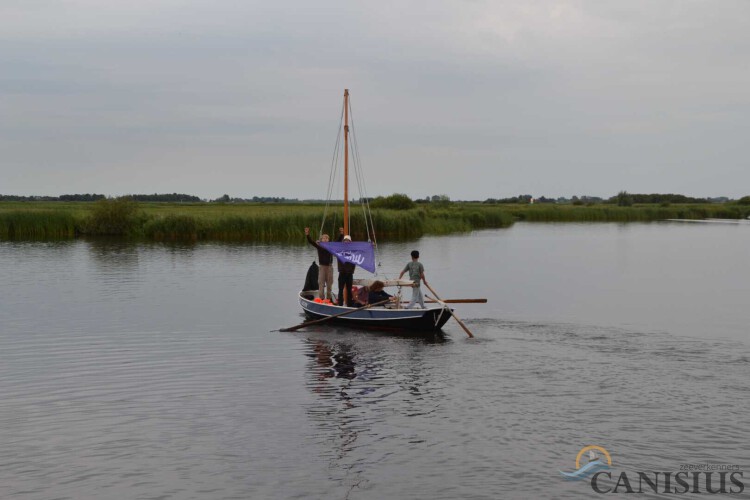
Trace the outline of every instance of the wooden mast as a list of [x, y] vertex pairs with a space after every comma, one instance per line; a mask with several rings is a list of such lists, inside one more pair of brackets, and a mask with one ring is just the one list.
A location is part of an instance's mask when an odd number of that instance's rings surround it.
[[349, 107], [348, 103], [349, 93], [348, 89], [345, 89], [344, 94], [344, 115], [345, 119], [344, 128], [344, 202], [344, 221], [343, 219], [344, 234], [349, 236], [349, 208], [348, 185], [348, 134], [349, 130], [348, 121], [348, 113]]
[[[348, 101], [349, 93], [348, 89], [345, 89], [344, 94], [344, 115], [345, 119], [344, 128], [344, 148], [345, 152], [344, 157], [344, 217], [343, 225], [344, 229], [344, 235], [349, 235], [349, 208], [348, 185], [348, 134], [349, 130], [348, 121], [348, 114], [349, 108]], [[346, 287], [339, 293], [343, 293], [344, 301], [344, 305], [348, 305], [351, 299], [348, 296], [348, 291]]]

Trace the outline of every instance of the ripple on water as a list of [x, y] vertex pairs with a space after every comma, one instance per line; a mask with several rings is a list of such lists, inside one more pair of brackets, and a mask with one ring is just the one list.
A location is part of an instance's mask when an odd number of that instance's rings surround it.
[[[467, 322], [478, 338], [468, 340], [457, 327], [447, 326], [447, 335], [419, 339], [330, 328], [292, 334], [268, 333], [291, 319], [279, 306], [289, 286], [275, 281], [293, 259], [273, 259], [276, 254], [298, 258], [302, 249], [265, 248], [253, 253], [238, 247], [200, 246], [188, 251], [157, 247], [122, 248], [76, 242], [56, 249], [66, 266], [50, 264], [49, 249], [30, 245], [12, 263], [30, 269], [25, 279], [3, 267], [0, 272], [17, 291], [5, 294], [3, 330], [0, 334], [0, 478], [4, 498], [42, 499], [157, 498], [578, 498], [590, 491], [583, 485], [562, 481], [557, 470], [572, 470], [576, 452], [585, 444], [596, 443], [609, 449], [618, 467], [673, 469], [681, 463], [715, 461], [743, 464], [748, 433], [744, 424], [750, 407], [750, 352], [735, 343], [626, 328], [539, 321], [528, 322], [478, 318]], [[270, 283], [262, 295], [243, 296], [246, 283]], [[249, 256], [263, 261], [264, 266], [248, 266]], [[45, 303], [32, 309], [26, 304], [33, 299]]]
[[[743, 462], [738, 440], [747, 433], [739, 423], [749, 404], [736, 398], [749, 389], [746, 368], [730, 342], [688, 340], [664, 334], [566, 324], [539, 324], [475, 319], [470, 323], [484, 341], [447, 340], [435, 343], [403, 338], [385, 339], [351, 335], [338, 338], [309, 334], [300, 337], [308, 360], [307, 389], [316, 396], [306, 413], [315, 426], [315, 443], [332, 448], [328, 456], [330, 477], [344, 487], [355, 478], [370, 485], [358, 488], [358, 497], [376, 497], [389, 490], [395, 463], [411, 471], [408, 490], [446, 499], [457, 492], [477, 492], [471, 485], [482, 484], [478, 491], [546, 495], [555, 490], [556, 471], [567, 466], [582, 445], [593, 442], [607, 445], [623, 464], [637, 469], [649, 465], [670, 469], [698, 457]], [[459, 482], [454, 490], [439, 488], [431, 483], [435, 469]], [[556, 492], [562, 497], [577, 498], [582, 492], [573, 488]], [[512, 469], [514, 474], [497, 474], [501, 467]], [[720, 392], [715, 390], [717, 379], [723, 381]]]

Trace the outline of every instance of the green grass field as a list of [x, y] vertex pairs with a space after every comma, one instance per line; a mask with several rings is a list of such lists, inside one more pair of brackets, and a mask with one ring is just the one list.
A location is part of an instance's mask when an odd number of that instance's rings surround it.
[[[310, 226], [316, 235], [322, 220], [324, 209], [322, 205], [279, 204], [157, 203], [106, 200], [98, 202], [0, 202], [0, 239], [46, 239], [104, 235], [159, 240], [185, 239], [194, 240], [237, 240], [267, 242], [302, 242], [303, 227]], [[558, 205], [490, 205], [478, 203], [453, 203], [445, 205], [421, 205], [409, 210], [378, 209], [372, 212], [378, 239], [399, 239], [419, 237], [425, 234], [445, 234], [479, 229], [508, 227], [516, 220], [536, 222], [607, 222], [650, 221], [677, 218], [699, 219], [706, 218], [744, 218], [750, 215], [750, 207], [734, 204], [672, 205], [668, 206], [648, 205], [625, 207], [603, 204], [588, 206]], [[357, 240], [365, 237], [362, 208], [354, 205], [351, 210], [352, 236]], [[341, 225], [344, 210], [337, 208], [329, 211], [324, 230], [331, 233]]]

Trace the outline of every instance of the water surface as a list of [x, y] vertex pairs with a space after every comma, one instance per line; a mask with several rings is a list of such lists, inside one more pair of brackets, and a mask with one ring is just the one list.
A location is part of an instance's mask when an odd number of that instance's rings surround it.
[[163, 498], [577, 498], [595, 496], [588, 483], [563, 481], [558, 470], [573, 471], [576, 452], [588, 443], [606, 447], [618, 468], [673, 470], [683, 463], [722, 462], [747, 466], [747, 415], [750, 408], [750, 347], [748, 343], [748, 226], [663, 224], [518, 224], [510, 229], [381, 245], [382, 274], [396, 276], [413, 248], [420, 249], [429, 282], [445, 297], [487, 296], [487, 305], [460, 305], [458, 310], [477, 337], [472, 340], [450, 322], [444, 336], [416, 339], [326, 327], [289, 334], [271, 331], [301, 320], [294, 297], [316, 252], [309, 247], [208, 244], [190, 245], [133, 244], [99, 241], [0, 244], [0, 429], [2, 498], [42, 499]]

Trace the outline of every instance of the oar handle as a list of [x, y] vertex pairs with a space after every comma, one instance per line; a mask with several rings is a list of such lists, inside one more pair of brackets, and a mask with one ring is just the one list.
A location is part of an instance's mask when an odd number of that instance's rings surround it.
[[[447, 304], [458, 303], [481, 303], [483, 304], [488, 302], [487, 298], [467, 299], [443, 299], [439, 301], [431, 297], [425, 302], [433, 303], [437, 303], [442, 302]], [[407, 304], [410, 302], [408, 301], [402, 301], [402, 303]]]

